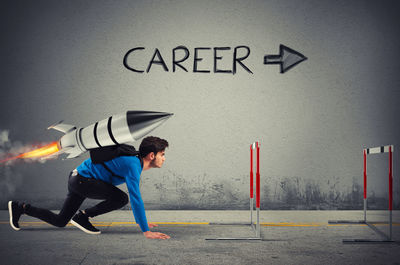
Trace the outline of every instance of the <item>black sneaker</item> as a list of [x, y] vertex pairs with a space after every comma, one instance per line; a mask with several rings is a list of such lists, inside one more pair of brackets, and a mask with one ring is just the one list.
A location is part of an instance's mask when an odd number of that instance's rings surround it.
[[21, 215], [23, 214], [23, 210], [21, 205], [17, 204], [19, 203], [15, 201], [10, 201], [9, 200], [8, 205], [10, 220], [10, 224], [13, 229], [18, 231], [19, 229], [20, 231], [19, 222], [18, 224]]
[[74, 216], [71, 220], [71, 224], [72, 224], [80, 229], [85, 232], [89, 234], [100, 234], [101, 232], [101, 231], [95, 228], [89, 221], [89, 219], [87, 215], [85, 215], [82, 211], [78, 211], [80, 212]]

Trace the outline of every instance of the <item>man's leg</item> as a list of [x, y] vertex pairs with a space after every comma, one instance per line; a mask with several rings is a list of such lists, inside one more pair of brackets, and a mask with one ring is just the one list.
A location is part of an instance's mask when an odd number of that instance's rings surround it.
[[78, 180], [77, 176], [71, 173], [69, 177], [68, 184], [68, 193], [67, 197], [64, 202], [63, 206], [59, 214], [55, 214], [49, 210], [32, 206], [33, 205], [25, 204], [23, 205], [24, 213], [28, 214], [27, 215], [35, 217], [55, 226], [60, 227], [64, 227], [70, 221], [72, 217], [77, 211], [81, 205], [85, 198], [85, 197], [73, 191], [72, 187], [78, 184], [79, 178]]
[[85, 214], [89, 216], [89, 217], [93, 217], [121, 208], [128, 203], [129, 200], [127, 194], [118, 188], [113, 185], [100, 180], [93, 179], [81, 177], [81, 182], [79, 186], [71, 187], [73, 191], [87, 198], [95, 199], [100, 200], [105, 200], [98, 204], [93, 207], [84, 210]]
[[[18, 222], [21, 215], [25, 213], [26, 214], [35, 217], [55, 226], [60, 227], [64, 227], [69, 221], [79, 208], [85, 198], [69, 189], [68, 195], [64, 202], [63, 206], [59, 214], [56, 214], [46, 209], [41, 208], [30, 205], [31, 204], [19, 203], [14, 201], [10, 201], [8, 205], [9, 206], [10, 222], [13, 229], [20, 230]], [[69, 182], [70, 187], [73, 180], [70, 173]]]
[[72, 217], [77, 211], [85, 198], [73, 192], [69, 191], [68, 195], [64, 202], [63, 206], [58, 215], [46, 209], [35, 207], [29, 204], [23, 204], [24, 212], [27, 215], [35, 217], [44, 221], [52, 225], [59, 227], [65, 227]]
[[91, 208], [81, 211], [72, 218], [71, 223], [83, 231], [90, 234], [97, 234], [101, 232], [93, 226], [89, 221], [89, 217], [93, 217], [113, 210], [118, 209], [125, 205], [128, 201], [128, 196], [122, 191], [111, 184], [96, 179], [83, 177], [84, 176], [77, 175], [76, 178], [80, 179], [68, 188], [71, 189], [70, 190], [84, 197], [93, 199], [104, 200], [104, 201]]

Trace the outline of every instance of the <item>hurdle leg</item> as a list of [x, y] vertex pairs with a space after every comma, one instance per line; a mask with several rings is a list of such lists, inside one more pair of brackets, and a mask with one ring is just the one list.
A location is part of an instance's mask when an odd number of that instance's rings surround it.
[[250, 198], [250, 225], [253, 226], [253, 213], [254, 203], [254, 199], [252, 198]]
[[[206, 238], [206, 240], [261, 240], [260, 231], [260, 184], [259, 161], [259, 143], [255, 141], [250, 147], [250, 226], [254, 231], [256, 235], [255, 237], [240, 237], [232, 238], [228, 237], [224, 238]], [[257, 223], [255, 227], [253, 220], [254, 202], [254, 196], [253, 185], [254, 187], [253, 178], [253, 151], [255, 148], [257, 151], [257, 160], [256, 183], [256, 199], [257, 217]], [[248, 225], [248, 223], [242, 224], [244, 223], [210, 223], [210, 225]]]
[[256, 145], [257, 156], [256, 173], [256, 198], [257, 216], [257, 228], [256, 237], [260, 237], [260, 216], [259, 218], [260, 210], [260, 170], [259, 166], [260, 164], [259, 155], [260, 149], [259, 142], [257, 142]]
[[367, 210], [367, 164], [366, 151], [364, 148], [363, 152], [364, 160], [363, 164], [364, 166], [364, 170], [363, 174], [364, 178], [364, 222], [367, 222], [367, 218], [366, 214]]
[[390, 233], [389, 240], [392, 240], [392, 215], [393, 197], [393, 185], [392, 166], [392, 148], [393, 147], [389, 146], [389, 202], [390, 220]]
[[250, 181], [250, 217], [251, 221], [250, 224], [253, 228], [253, 219], [254, 201], [254, 195], [253, 186], [254, 188], [253, 179], [253, 155], [254, 143], [250, 145]]
[[260, 236], [260, 220], [259, 216], [260, 208], [257, 208], [257, 224], [256, 228], [257, 226], [256, 230], [257, 228], [256, 233], [256, 237], [260, 238], [261, 234]]

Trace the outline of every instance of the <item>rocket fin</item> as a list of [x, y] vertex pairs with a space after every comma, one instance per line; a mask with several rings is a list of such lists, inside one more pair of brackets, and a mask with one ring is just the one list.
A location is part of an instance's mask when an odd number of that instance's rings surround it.
[[83, 153], [81, 152], [72, 152], [74, 153], [70, 153], [66, 158], [66, 159], [75, 158], [81, 155]]
[[63, 123], [63, 121], [61, 121], [59, 122], [54, 124], [48, 127], [48, 129], [54, 129], [60, 131], [64, 133], [67, 133], [77, 128], [76, 127], [76, 126], [71, 125]]

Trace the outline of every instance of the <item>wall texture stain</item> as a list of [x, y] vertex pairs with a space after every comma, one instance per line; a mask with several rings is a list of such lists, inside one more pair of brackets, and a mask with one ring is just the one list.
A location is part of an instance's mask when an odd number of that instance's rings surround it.
[[[363, 186], [358, 183], [356, 177], [351, 180], [336, 178], [338, 177], [316, 179], [296, 177], [269, 177], [261, 176], [261, 209], [270, 210], [284, 209], [289, 210], [330, 210], [363, 209]], [[228, 210], [244, 210], [249, 208], [249, 192], [248, 175], [238, 179], [223, 180], [204, 174], [188, 178], [178, 174], [162, 176], [162, 183], [154, 183], [154, 193], [142, 195], [146, 202], [146, 208], [151, 209], [209, 210], [215, 209]], [[388, 199], [383, 195], [377, 195], [371, 187], [368, 196], [368, 209], [388, 209]], [[394, 193], [394, 206], [397, 210], [400, 206], [399, 199], [399, 192]]]
[[[249, 209], [249, 189], [248, 176], [226, 180], [204, 174], [191, 177], [186, 177], [180, 174], [170, 172], [153, 183], [147, 179], [141, 184], [142, 196], [147, 210], [244, 210]], [[358, 183], [355, 178], [348, 180], [335, 177], [327, 179], [322, 178], [318, 180], [309, 178], [293, 177], [261, 176], [261, 210], [359, 210], [363, 208], [363, 186]], [[52, 209], [60, 209], [63, 202], [63, 196], [49, 200], [47, 194], [34, 194], [21, 194], [17, 197], [0, 197], [2, 209], [6, 209], [7, 200], [22, 197], [26, 198], [29, 203]], [[388, 197], [384, 195], [378, 195], [371, 187], [368, 196], [368, 209], [388, 209]], [[394, 209], [400, 209], [400, 195], [397, 190], [394, 194]], [[95, 200], [87, 199], [81, 208], [86, 208], [99, 202]], [[127, 191], [125, 185], [120, 185], [121, 190]], [[122, 209], [130, 209], [130, 203]]]
[[283, 179], [272, 184], [274, 189], [272, 192], [269, 188], [268, 183], [264, 183], [266, 187], [262, 190], [266, 193], [262, 196], [265, 207], [262, 208], [273, 209], [316, 209], [320, 210], [325, 209], [359, 209], [362, 205], [363, 192], [361, 186], [354, 181], [350, 186], [350, 188], [338, 189], [338, 183], [333, 183], [329, 180], [324, 183], [311, 179], [304, 179], [297, 177], [284, 177]]

